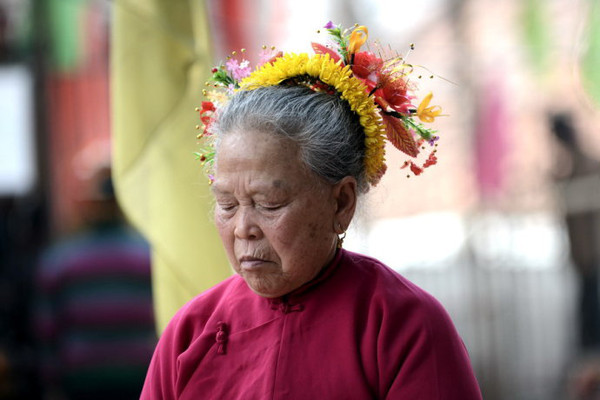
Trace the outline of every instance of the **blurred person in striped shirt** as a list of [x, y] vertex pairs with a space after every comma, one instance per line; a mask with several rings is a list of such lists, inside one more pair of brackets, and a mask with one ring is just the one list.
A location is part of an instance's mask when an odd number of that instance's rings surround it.
[[134, 399], [139, 397], [147, 367], [156, 343], [150, 273], [150, 255], [147, 242], [124, 221], [113, 191], [110, 168], [102, 167], [97, 169], [87, 181], [79, 203], [85, 227], [78, 232], [50, 246], [41, 257], [37, 276], [38, 292], [36, 325], [39, 342], [41, 368], [45, 397], [51, 399]]

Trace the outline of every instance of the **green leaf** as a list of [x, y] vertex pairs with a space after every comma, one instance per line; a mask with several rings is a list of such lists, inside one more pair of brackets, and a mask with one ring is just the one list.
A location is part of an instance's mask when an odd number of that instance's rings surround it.
[[431, 129], [426, 127], [420, 123], [414, 121], [412, 117], [402, 116], [402, 120], [409, 129], [414, 129], [420, 137], [424, 139], [429, 141], [434, 137], [438, 130]]

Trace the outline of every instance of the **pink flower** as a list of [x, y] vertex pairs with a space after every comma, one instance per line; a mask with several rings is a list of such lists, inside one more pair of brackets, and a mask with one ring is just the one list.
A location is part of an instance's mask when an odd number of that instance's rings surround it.
[[265, 64], [274, 62], [278, 57], [282, 57], [284, 52], [280, 51], [276, 51], [275, 49], [263, 49], [259, 54], [259, 62], [258, 66], [261, 66]]
[[335, 27], [335, 26], [332, 21], [328, 21], [326, 25], [323, 27], [326, 29], [334, 29]]
[[229, 84], [226, 89], [227, 94], [228, 96], [232, 96], [234, 94], [235, 90], [235, 85], [233, 84]]
[[237, 81], [241, 80], [250, 75], [251, 71], [251, 68], [248, 60], [244, 60], [240, 63], [235, 59], [231, 58], [226, 64], [226, 68], [233, 78]]

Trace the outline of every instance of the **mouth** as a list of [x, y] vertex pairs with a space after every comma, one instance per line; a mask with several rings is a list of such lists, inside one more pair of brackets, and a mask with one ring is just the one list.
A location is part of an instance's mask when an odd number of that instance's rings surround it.
[[271, 261], [264, 259], [260, 258], [251, 256], [244, 256], [239, 259], [239, 263], [240, 269], [248, 271], [256, 270], [262, 268]]

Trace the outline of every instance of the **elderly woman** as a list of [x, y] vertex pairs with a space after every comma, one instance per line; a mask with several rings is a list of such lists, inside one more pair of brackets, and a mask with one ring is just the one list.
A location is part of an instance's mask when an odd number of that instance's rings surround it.
[[[373, 149], [382, 143], [368, 140], [371, 128], [384, 125], [381, 113], [375, 97], [349, 68], [335, 79], [323, 73], [326, 68], [341, 68], [354, 57], [346, 53], [345, 61], [336, 60], [329, 54], [314, 55], [297, 71], [289, 71], [272, 85], [263, 79], [277, 73], [271, 69], [300, 63], [295, 55], [276, 58], [242, 81], [230, 100], [206, 122], [215, 138], [212, 192], [215, 198], [215, 222], [235, 275], [192, 300], [177, 313], [162, 336], [151, 363], [141, 398], [145, 399], [481, 399], [465, 347], [446, 312], [433, 297], [375, 259], [342, 249], [342, 239], [355, 213], [357, 198], [378, 180], [386, 167]], [[353, 96], [344, 82], [354, 78], [353, 86], [366, 94]], [[309, 64], [318, 58], [321, 70], [315, 72]]]

